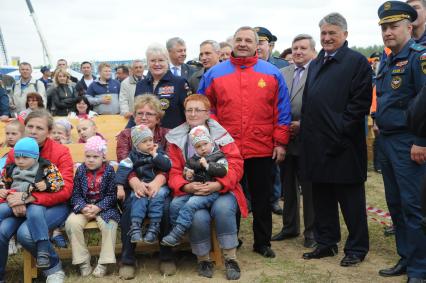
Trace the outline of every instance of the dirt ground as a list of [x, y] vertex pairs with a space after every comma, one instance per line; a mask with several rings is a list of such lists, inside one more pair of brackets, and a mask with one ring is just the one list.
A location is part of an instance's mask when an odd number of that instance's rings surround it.
[[[273, 259], [266, 259], [252, 252], [251, 217], [242, 221], [240, 236], [244, 243], [237, 253], [242, 271], [241, 279], [237, 282], [382, 282], [405, 282], [406, 277], [393, 278], [387, 279], [380, 277], [377, 272], [381, 268], [391, 266], [398, 260], [395, 251], [395, 245], [393, 237], [384, 237], [382, 224], [369, 219], [370, 251], [363, 263], [355, 267], [340, 267], [339, 263], [343, 255], [341, 242], [339, 246], [339, 252], [337, 256], [320, 260], [314, 260], [306, 261], [301, 258], [303, 252], [309, 251], [303, 247], [303, 237], [279, 242], [271, 242], [277, 257]], [[101, 280], [92, 277], [84, 278], [79, 277], [77, 269], [71, 266], [70, 261], [63, 261], [67, 277], [66, 282], [151, 282], [226, 282], [223, 268], [216, 268], [213, 279], [208, 279], [197, 276], [196, 269], [196, 258], [189, 252], [178, 252], [177, 257], [178, 273], [171, 277], [164, 277], [160, 275], [158, 268], [158, 255], [141, 255], [138, 259], [138, 267], [137, 276], [134, 280], [126, 281], [119, 280], [117, 269], [110, 275]], [[386, 210], [381, 175], [369, 171], [369, 177], [366, 185], [367, 199], [367, 204]], [[18, 282], [22, 280], [22, 260], [20, 255], [10, 257], [7, 268], [7, 282]], [[274, 233], [279, 232], [282, 226], [281, 217], [274, 215]], [[342, 241], [346, 239], [347, 232], [342, 219]], [[376, 215], [368, 213], [370, 217], [381, 218]], [[36, 282], [44, 282], [41, 275]]]

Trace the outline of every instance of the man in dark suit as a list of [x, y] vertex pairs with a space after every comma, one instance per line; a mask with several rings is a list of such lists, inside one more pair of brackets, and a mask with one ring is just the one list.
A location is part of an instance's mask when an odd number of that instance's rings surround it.
[[170, 38], [166, 43], [166, 47], [169, 53], [170, 63], [170, 69], [173, 75], [182, 77], [188, 80], [192, 76], [195, 71], [195, 69], [188, 65], [184, 63], [186, 58], [186, 45], [184, 40], [178, 37]]
[[333, 13], [324, 17], [319, 23], [322, 49], [317, 58], [310, 63], [308, 76], [306, 82], [303, 97], [301, 123], [301, 156], [302, 180], [312, 182], [312, 188], [315, 219], [314, 223], [315, 239], [317, 246], [314, 251], [303, 254], [303, 259], [317, 259], [336, 255], [338, 251], [337, 244], [341, 239], [338, 207], [340, 206], [349, 234], [344, 249], [345, 255], [339, 264], [343, 266], [352, 266], [363, 261], [369, 249], [369, 243], [364, 182], [367, 176], [367, 151], [365, 135], [365, 116], [369, 113], [372, 91], [372, 71], [365, 57], [359, 53], [348, 48], [347, 37], [347, 23], [344, 17], [337, 13]]
[[286, 158], [282, 164], [280, 169], [283, 187], [283, 194], [285, 202], [283, 213], [283, 227], [281, 231], [271, 239], [274, 241], [278, 241], [296, 237], [300, 234], [300, 202], [299, 183], [303, 193], [304, 238], [304, 247], [313, 248], [316, 244], [313, 231], [314, 217], [312, 198], [312, 190], [310, 182], [304, 182], [299, 180], [299, 173], [300, 169], [299, 162], [299, 154], [300, 138], [299, 134], [303, 92], [308, 72], [308, 68], [311, 61], [316, 56], [315, 47], [315, 42], [310, 35], [302, 34], [295, 37], [292, 43], [292, 53], [294, 64], [280, 70], [283, 75], [290, 92], [291, 110], [292, 121], [290, 127], [291, 139], [287, 149]]

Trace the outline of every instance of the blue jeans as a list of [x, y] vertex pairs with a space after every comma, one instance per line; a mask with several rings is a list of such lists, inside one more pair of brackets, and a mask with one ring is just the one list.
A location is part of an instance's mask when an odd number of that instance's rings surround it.
[[[29, 204], [26, 209], [26, 216], [25, 214], [26, 221], [31, 233], [32, 239], [36, 242], [43, 240], [48, 240], [49, 238], [48, 232], [48, 228], [45, 217], [46, 207], [38, 205], [33, 204]], [[4, 219], [11, 217], [15, 217], [12, 210], [7, 203], [0, 203], [0, 223]]]
[[[18, 217], [12, 216], [3, 220], [0, 224], [0, 280], [4, 280], [5, 270], [8, 257], [8, 247], [9, 241], [16, 232], [18, 242], [35, 257], [37, 252], [36, 246], [36, 242], [33, 240], [26, 221], [25, 217]], [[48, 229], [53, 229], [61, 226], [68, 216], [70, 209], [68, 204], [61, 204], [51, 207], [45, 209], [45, 217]], [[47, 276], [56, 272], [62, 269], [61, 263], [58, 256], [54, 250], [52, 245], [49, 245], [50, 260], [51, 266], [42, 272]]]
[[170, 205], [170, 213], [171, 221], [173, 225], [179, 225], [185, 228], [185, 232], [190, 228], [194, 217], [195, 212], [201, 209], [206, 209], [210, 208], [212, 204], [216, 201], [220, 194], [216, 192], [209, 195], [204, 196], [190, 195], [190, 194], [174, 198]]
[[231, 192], [218, 197], [209, 210], [207, 209], [201, 209], [195, 212], [190, 231], [190, 240], [192, 251], [196, 256], [205, 256], [211, 251], [211, 224], [212, 218], [215, 222], [216, 230], [219, 244], [222, 249], [229, 249], [236, 248], [238, 245], [237, 231], [236, 214], [239, 208], [235, 197]]
[[[126, 187], [126, 198], [123, 204], [123, 211], [120, 223], [121, 229], [122, 252], [121, 255], [121, 263], [125, 265], [135, 265], [136, 260], [135, 255], [135, 248], [136, 244], [130, 242], [130, 238], [128, 234], [130, 227], [131, 223], [131, 219], [130, 215], [131, 211], [131, 204], [135, 196], [132, 196], [129, 189]], [[163, 208], [163, 216], [161, 220], [160, 227], [160, 238], [164, 237], [169, 233], [171, 229], [169, 213], [169, 208], [171, 200], [170, 196], [165, 198], [165, 202]], [[160, 250], [159, 255], [160, 261], [169, 261], [174, 259], [174, 254], [172, 248], [160, 245]]]
[[131, 212], [130, 216], [133, 222], [135, 218], [141, 222], [145, 219], [146, 215], [152, 222], [160, 222], [163, 214], [163, 209], [165, 200], [168, 196], [170, 192], [169, 188], [166, 186], [162, 186], [156, 195], [152, 198], [145, 197], [137, 198], [133, 191], [131, 194], [132, 199], [131, 208]]

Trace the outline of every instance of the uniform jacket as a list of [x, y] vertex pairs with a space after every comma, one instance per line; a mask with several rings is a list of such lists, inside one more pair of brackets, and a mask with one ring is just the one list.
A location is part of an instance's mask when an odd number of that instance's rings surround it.
[[[387, 58], [385, 64], [382, 65], [376, 78], [377, 107], [375, 116], [376, 122], [381, 134], [387, 135], [391, 134], [408, 132], [407, 121], [407, 110], [426, 83], [426, 47], [417, 44], [411, 39], [398, 54], [393, 55], [392, 52]], [[426, 140], [422, 138], [417, 138], [414, 144], [426, 146]]]
[[154, 159], [150, 154], [143, 153], [138, 151], [133, 147], [128, 157], [120, 161], [115, 179], [117, 184], [125, 185], [129, 176], [131, 172], [134, 172], [138, 178], [142, 181], [146, 183], [153, 181], [157, 173], [164, 172], [168, 172], [171, 167], [171, 163], [169, 157], [165, 154], [163, 150], [159, 149], [157, 150], [157, 154]]
[[414, 101], [411, 105], [408, 110], [407, 117], [408, 125], [412, 133], [416, 136], [426, 138], [426, 110], [425, 112], [426, 106], [426, 87], [423, 87], [422, 92], [416, 97]]
[[[228, 171], [225, 177], [215, 179], [222, 184], [223, 188], [219, 193], [224, 194], [229, 192], [234, 194], [243, 217], [248, 215], [247, 203], [239, 181], [240, 181], [243, 175], [243, 160], [233, 138], [219, 123], [212, 119], [208, 119], [207, 123], [212, 139], [224, 154], [228, 162]], [[169, 174], [168, 184], [175, 197], [187, 194], [181, 190], [184, 185], [190, 183], [182, 176], [187, 158], [187, 150], [188, 136], [190, 129], [188, 124], [185, 123], [170, 131], [166, 136], [166, 138], [169, 144], [168, 149], [168, 154], [172, 163], [172, 167]]]
[[[105, 169], [103, 172], [100, 188], [100, 201], [94, 204], [101, 209], [100, 214], [101, 218], [106, 222], [112, 219], [118, 223], [120, 222], [120, 215], [117, 208], [117, 189], [115, 181], [115, 173], [113, 168], [110, 164], [105, 164]], [[96, 172], [89, 171], [84, 163], [78, 167], [74, 180], [74, 188], [71, 200], [72, 211], [77, 214], [90, 202], [87, 196], [88, 189], [88, 174], [96, 174]]]
[[287, 61], [281, 58], [276, 57], [271, 55], [268, 59], [267, 61], [275, 66], [279, 69], [281, 69], [290, 65]]
[[[288, 87], [290, 97], [291, 107], [291, 111], [292, 121], [299, 121], [301, 116], [302, 101], [304, 88], [308, 72], [308, 67], [304, 70], [297, 86], [293, 89], [293, 82], [294, 74], [296, 66], [293, 64], [289, 66], [282, 69], [281, 70], [285, 80]], [[298, 135], [289, 141], [287, 152], [288, 154], [299, 155], [300, 135]]]
[[46, 93], [46, 91], [44, 85], [42, 81], [31, 78], [29, 82], [26, 87], [22, 88], [21, 85], [21, 80], [16, 81], [12, 88], [12, 91], [10, 99], [11, 104], [15, 106], [16, 107], [15, 111], [18, 113], [26, 109], [26, 100], [27, 94], [31, 92], [36, 92], [38, 93], [42, 96], [43, 100], [45, 106], [47, 102]]
[[[185, 122], [184, 108], [183, 103], [187, 95], [191, 94], [187, 81], [183, 78], [174, 76], [170, 71], [168, 71], [160, 80], [155, 89], [153, 87], [153, 79], [150, 73], [142, 80], [138, 82], [136, 87], [135, 96], [146, 94], [148, 93], [156, 95], [160, 100], [162, 108], [165, 112], [165, 114], [161, 121], [161, 127], [172, 129]], [[135, 125], [133, 119], [128, 123], [127, 127], [132, 127]]]
[[371, 102], [372, 88], [372, 71], [365, 57], [349, 48], [346, 41], [344, 44], [331, 59], [324, 63], [325, 51], [321, 51], [316, 59], [310, 63], [308, 74], [303, 95], [301, 125], [301, 154], [300, 158], [303, 178], [307, 181], [322, 183], [360, 183], [366, 181], [367, 165], [367, 156], [365, 132], [365, 116], [368, 115]]
[[268, 62], [261, 60], [256, 56], [243, 58], [234, 57], [211, 68], [203, 77], [200, 83], [198, 93], [205, 94], [211, 102], [213, 114], [217, 117], [218, 122], [231, 134], [240, 150], [243, 159], [258, 157], [267, 157], [272, 156], [274, 146], [287, 145], [289, 138], [289, 125], [291, 121], [290, 106], [288, 91], [283, 76], [277, 68]]
[[[93, 110], [99, 114], [120, 114], [119, 98], [120, 88], [120, 84], [117, 80], [111, 79], [105, 85], [98, 80], [93, 81], [87, 90], [86, 95], [90, 103], [93, 107]], [[104, 96], [111, 96], [111, 104], [102, 104], [101, 101]]]
[[74, 86], [66, 85], [61, 85], [53, 88], [50, 94], [52, 100], [52, 104], [54, 108], [54, 116], [67, 116], [75, 107], [75, 102], [77, 98], [77, 94]]
[[[48, 160], [56, 166], [61, 174], [64, 181], [64, 185], [63, 189], [57, 192], [33, 192], [32, 195], [36, 200], [32, 203], [50, 207], [62, 203], [67, 202], [70, 198], [72, 193], [73, 187], [73, 161], [70, 153], [68, 148], [56, 142], [49, 138], [47, 138], [42, 148], [40, 148], [40, 156], [43, 158]], [[7, 160], [6, 164], [14, 163], [14, 153], [13, 149], [9, 151]]]

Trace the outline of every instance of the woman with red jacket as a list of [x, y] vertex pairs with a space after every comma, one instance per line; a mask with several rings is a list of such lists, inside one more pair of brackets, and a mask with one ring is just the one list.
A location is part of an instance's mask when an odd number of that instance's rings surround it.
[[[53, 125], [53, 117], [44, 109], [31, 112], [25, 119], [25, 136], [34, 138], [37, 142], [40, 148], [40, 156], [48, 160], [57, 166], [63, 177], [65, 185], [62, 190], [55, 192], [33, 192], [32, 195], [23, 201], [23, 193], [17, 192], [8, 195], [7, 202], [12, 209], [16, 217], [9, 217], [2, 221], [0, 225], [0, 282], [5, 281], [5, 269], [7, 262], [9, 240], [16, 232], [19, 243], [36, 257], [36, 243], [32, 240], [30, 232], [25, 221], [26, 203], [31, 202], [46, 207], [45, 212], [45, 216], [49, 229], [53, 229], [62, 225], [65, 221], [70, 211], [68, 203], [72, 193], [73, 183], [73, 161], [68, 148], [51, 140], [49, 135]], [[50, 246], [50, 266], [46, 269], [42, 271], [47, 278], [47, 282], [63, 282], [65, 275], [62, 270], [62, 266], [58, 256], [52, 246]], [[10, 150], [6, 164], [13, 162], [14, 158], [13, 150]]]
[[[186, 98], [184, 103], [186, 122], [172, 130], [166, 135], [169, 156], [172, 162], [172, 168], [169, 173], [169, 186], [175, 197], [186, 194], [203, 195], [219, 192], [220, 196], [213, 204], [209, 210], [205, 209], [198, 210], [195, 214], [190, 231], [190, 240], [192, 251], [198, 258], [198, 275], [206, 277], [213, 277], [213, 265], [209, 257], [211, 246], [211, 223], [214, 219], [219, 243], [225, 259], [226, 277], [230, 280], [237, 280], [240, 276], [240, 269], [236, 260], [236, 249], [238, 245], [236, 216], [239, 210], [244, 218], [248, 213], [245, 198], [239, 182], [243, 174], [243, 160], [237, 146], [229, 133], [213, 119], [209, 119], [210, 103], [206, 96], [195, 94]], [[186, 159], [194, 155], [195, 150], [188, 141], [188, 135], [191, 128], [202, 125], [208, 127], [212, 138], [224, 154], [228, 162], [228, 171], [226, 177], [216, 178], [216, 181], [203, 183], [195, 182], [190, 183], [184, 177], [183, 173]], [[170, 207], [171, 215], [173, 209], [179, 209], [174, 206], [172, 201]]]

